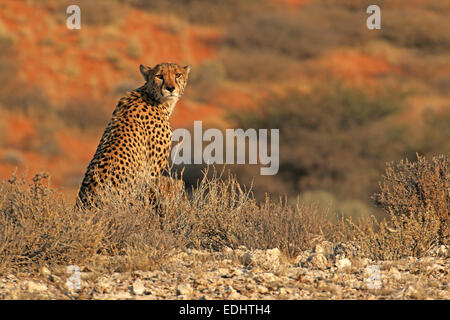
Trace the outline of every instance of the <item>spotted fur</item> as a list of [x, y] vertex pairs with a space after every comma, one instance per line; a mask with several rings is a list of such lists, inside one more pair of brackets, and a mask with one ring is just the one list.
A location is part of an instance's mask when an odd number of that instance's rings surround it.
[[95, 199], [99, 189], [108, 186], [118, 188], [131, 185], [140, 174], [149, 175], [154, 178], [158, 177], [165, 168], [170, 149], [172, 132], [170, 127], [169, 118], [172, 113], [176, 103], [184, 92], [191, 66], [182, 67], [174, 63], [161, 63], [152, 68], [141, 65], [140, 70], [145, 80], [145, 84], [120, 99], [110, 121], [105, 130], [95, 153], [86, 171], [78, 196], [78, 203], [88, 207], [90, 199]]

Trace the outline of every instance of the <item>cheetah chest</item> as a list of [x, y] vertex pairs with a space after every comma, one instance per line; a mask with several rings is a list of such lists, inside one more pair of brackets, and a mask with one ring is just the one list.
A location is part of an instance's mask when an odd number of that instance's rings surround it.
[[147, 149], [146, 156], [146, 165], [148, 171], [149, 169], [152, 175], [154, 171], [157, 174], [163, 170], [166, 164], [167, 159], [169, 155], [170, 149], [172, 132], [168, 121], [158, 121], [152, 125], [148, 126], [146, 132]]

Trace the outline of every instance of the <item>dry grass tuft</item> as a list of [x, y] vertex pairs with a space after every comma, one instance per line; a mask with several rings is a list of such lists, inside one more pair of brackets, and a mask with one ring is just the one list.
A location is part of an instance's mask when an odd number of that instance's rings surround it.
[[131, 188], [124, 190], [103, 189], [99, 203], [88, 210], [79, 210], [66, 203], [59, 193], [49, 187], [47, 174], [37, 174], [29, 184], [24, 178], [14, 177], [0, 185], [0, 272], [20, 268], [35, 272], [44, 266], [77, 264], [110, 271], [149, 270], [162, 266], [177, 249], [189, 248], [215, 250], [225, 247], [237, 248], [243, 245], [251, 249], [279, 248], [287, 254], [292, 256], [311, 245], [317, 234], [321, 232], [326, 220], [314, 207], [298, 205], [295, 209], [281, 202], [272, 202], [268, 199], [259, 205], [249, 191], [244, 191], [233, 176], [222, 179], [217, 175], [207, 179], [206, 176], [192, 192], [188, 193], [177, 179], [163, 177], [160, 182], [144, 179]]
[[0, 272], [10, 269], [34, 270], [38, 266], [56, 264], [77, 264], [86, 263], [95, 252], [101, 243], [105, 227], [101, 218], [96, 215], [88, 216], [80, 212], [75, 211], [65, 203], [60, 195], [48, 187], [47, 179], [48, 175], [43, 173], [35, 176], [31, 183], [27, 183], [24, 178], [13, 177], [8, 181], [0, 184]]

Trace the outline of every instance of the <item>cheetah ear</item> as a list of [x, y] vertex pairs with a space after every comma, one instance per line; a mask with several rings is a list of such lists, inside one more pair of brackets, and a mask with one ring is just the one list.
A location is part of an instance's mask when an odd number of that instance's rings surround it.
[[151, 68], [147, 66], [145, 66], [141, 64], [140, 67], [140, 71], [146, 81], [148, 80], [148, 77], [151, 70]]
[[186, 75], [190, 75], [189, 74], [191, 70], [191, 66], [189, 65], [187, 65], [183, 67], [185, 69], [186, 73]]

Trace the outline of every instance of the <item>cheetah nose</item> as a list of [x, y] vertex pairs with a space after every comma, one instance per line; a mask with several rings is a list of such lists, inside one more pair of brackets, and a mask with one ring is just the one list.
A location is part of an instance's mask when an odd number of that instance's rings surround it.
[[170, 92], [173, 92], [175, 88], [174, 86], [166, 86], [166, 90]]

